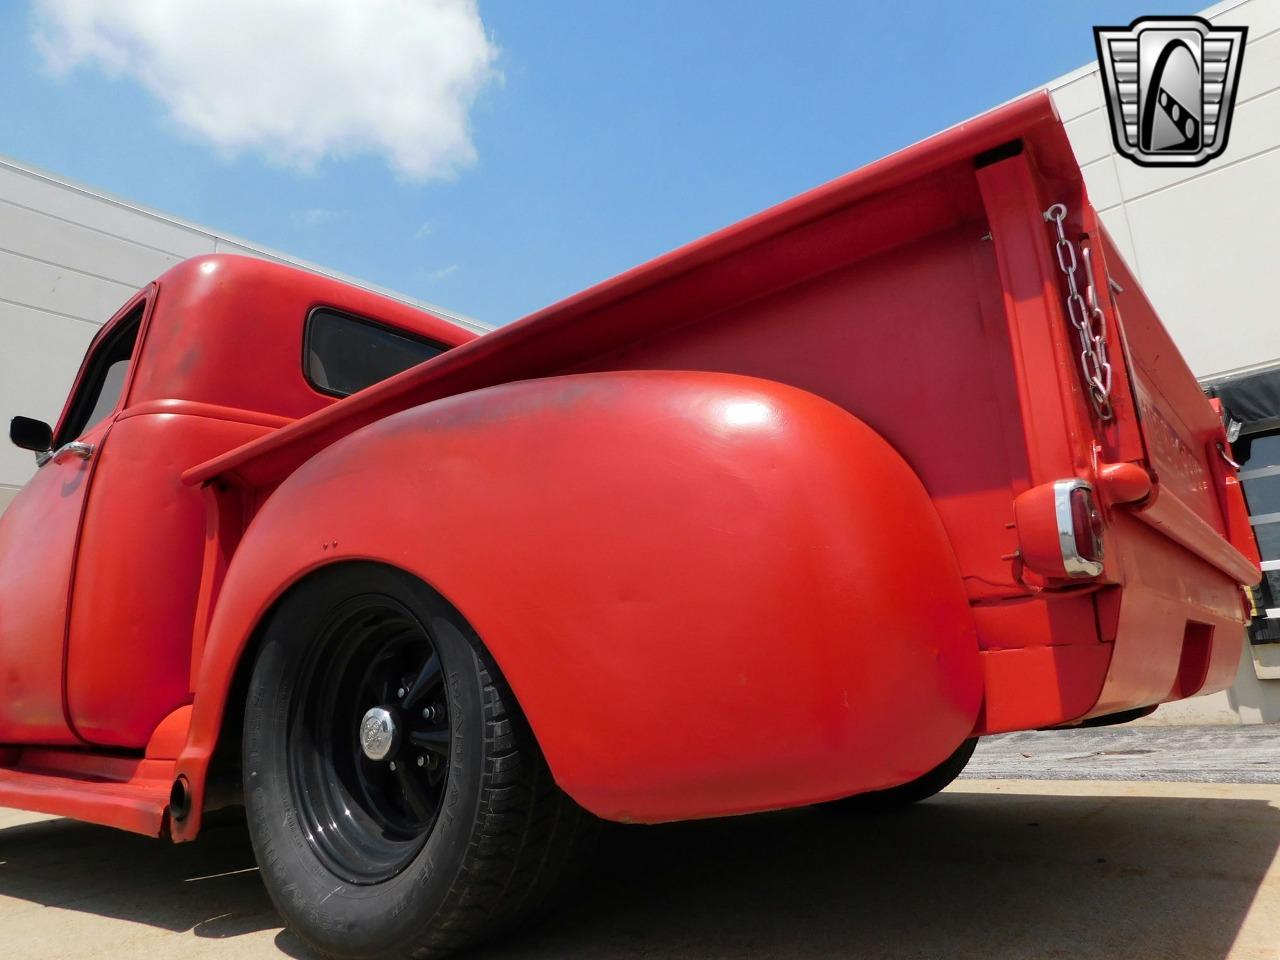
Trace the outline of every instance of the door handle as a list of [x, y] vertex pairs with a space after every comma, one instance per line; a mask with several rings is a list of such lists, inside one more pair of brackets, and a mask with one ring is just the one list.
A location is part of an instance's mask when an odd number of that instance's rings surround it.
[[92, 456], [95, 450], [95, 444], [76, 441], [64, 444], [51, 454], [49, 459], [56, 464], [72, 456], [86, 461]]

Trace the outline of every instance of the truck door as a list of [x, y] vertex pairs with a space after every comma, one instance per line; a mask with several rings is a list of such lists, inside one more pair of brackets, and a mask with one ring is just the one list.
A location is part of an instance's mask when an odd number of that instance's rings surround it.
[[64, 667], [68, 621], [78, 540], [88, 491], [98, 458], [125, 388], [147, 302], [145, 291], [101, 330], [92, 343], [53, 438], [51, 452], [39, 455], [41, 466], [0, 517], [0, 742], [19, 744], [72, 744], [80, 742], [68, 721], [64, 700]]

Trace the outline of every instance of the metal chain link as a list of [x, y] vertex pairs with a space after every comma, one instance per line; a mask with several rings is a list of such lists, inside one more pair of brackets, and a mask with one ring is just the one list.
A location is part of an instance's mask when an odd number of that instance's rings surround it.
[[1068, 283], [1067, 310], [1070, 321], [1077, 334], [1081, 348], [1080, 361], [1083, 375], [1094, 408], [1101, 420], [1111, 420], [1113, 413], [1110, 398], [1112, 383], [1112, 369], [1108, 355], [1106, 318], [1098, 302], [1093, 280], [1093, 273], [1088, 245], [1083, 247], [1085, 286], [1082, 295], [1077, 279], [1078, 262], [1075, 245], [1066, 237], [1063, 225], [1067, 214], [1066, 204], [1056, 203], [1043, 212], [1044, 219], [1054, 225], [1057, 236], [1055, 247], [1056, 259]]

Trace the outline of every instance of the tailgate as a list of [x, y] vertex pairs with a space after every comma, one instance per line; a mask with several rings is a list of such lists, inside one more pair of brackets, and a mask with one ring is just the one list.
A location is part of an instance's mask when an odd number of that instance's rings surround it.
[[1141, 506], [1138, 516], [1245, 585], [1253, 585], [1260, 579], [1257, 552], [1219, 409], [1205, 396], [1193, 374], [1107, 234], [1102, 230], [1106, 269], [1110, 276], [1113, 302], [1123, 340], [1133, 407], [1140, 425], [1145, 464], [1153, 480], [1152, 494]]

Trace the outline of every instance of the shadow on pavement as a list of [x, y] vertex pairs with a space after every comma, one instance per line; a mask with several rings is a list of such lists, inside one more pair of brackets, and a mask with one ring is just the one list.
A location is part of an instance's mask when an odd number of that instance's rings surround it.
[[[733, 957], [984, 958], [1152, 956], [1225, 959], [1280, 845], [1280, 812], [1262, 800], [967, 793], [961, 787], [899, 815], [848, 821], [812, 809], [710, 822], [611, 830], [585, 889], [545, 923], [469, 956], [489, 958], [716, 958]], [[280, 925], [257, 876], [242, 822], [220, 820], [197, 843], [174, 847], [91, 826], [56, 820], [0, 830], [0, 896], [227, 941], [226, 956], [237, 956], [236, 937]], [[274, 944], [285, 956], [306, 956], [293, 938], [281, 932]], [[67, 942], [74, 942], [76, 923], [73, 915], [65, 924]], [[0, 929], [14, 921], [0, 907]]]
[[615, 830], [585, 893], [536, 930], [483, 952], [484, 958], [681, 958], [770, 957], [807, 958], [1113, 958], [1122, 957], [1225, 959], [1280, 845], [1280, 812], [1263, 801], [963, 793], [963, 786], [898, 815], [852, 821], [810, 810], [695, 824]]
[[[175, 933], [190, 932], [199, 937], [218, 939], [279, 927], [280, 922], [259, 879], [243, 818], [226, 812], [213, 815], [198, 842], [174, 845], [102, 827], [65, 820], [48, 820], [0, 829], [0, 896], [168, 929]], [[8, 909], [0, 908], [0, 928], [9, 926]], [[74, 942], [74, 920], [66, 924], [68, 941]]]

